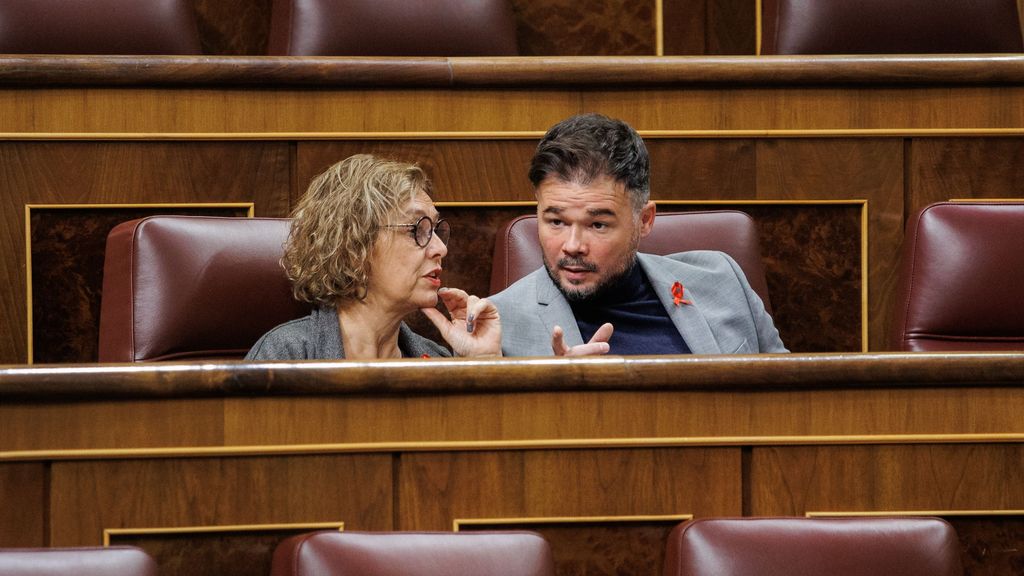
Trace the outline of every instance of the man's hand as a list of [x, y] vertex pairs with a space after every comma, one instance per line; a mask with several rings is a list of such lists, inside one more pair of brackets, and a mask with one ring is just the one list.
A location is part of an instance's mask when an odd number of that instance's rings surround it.
[[438, 295], [451, 316], [450, 320], [435, 308], [424, 308], [420, 310], [437, 328], [442, 336], [458, 356], [501, 356], [501, 328], [498, 310], [489, 300], [470, 295], [462, 290], [454, 288], [443, 288], [438, 291]]
[[564, 341], [564, 330], [559, 326], [555, 326], [552, 333], [552, 348], [555, 355], [560, 356], [579, 356], [607, 354], [610, 349], [609, 341], [613, 332], [613, 325], [609, 323], [605, 323], [598, 329], [588, 343], [571, 347], [567, 347]]

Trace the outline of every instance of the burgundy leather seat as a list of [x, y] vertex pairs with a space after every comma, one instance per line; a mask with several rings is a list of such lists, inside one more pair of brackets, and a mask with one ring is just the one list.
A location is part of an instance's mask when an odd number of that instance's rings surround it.
[[100, 362], [128, 362], [188, 359], [241, 358], [263, 333], [280, 323], [307, 314], [310, 307], [295, 300], [280, 261], [290, 222], [286, 219], [185, 216], [154, 216], [117, 225], [109, 234], [106, 247], [99, 341]]
[[530, 532], [390, 532], [371, 533], [322, 531], [292, 537], [279, 544], [274, 553], [271, 576], [447, 576], [554, 576], [553, 560], [547, 542], [538, 534]]
[[140, 549], [133, 547], [109, 547], [105, 548], [92, 547], [88, 548], [44, 548], [22, 549], [0, 549], [0, 576], [62, 576], [68, 574], [79, 576], [157, 576], [157, 566], [151, 557]]
[[192, 1], [188, 0], [19, 0], [0, 2], [0, 54], [96, 54], [150, 55], [155, 54], [178, 55], [201, 54], [202, 50]]
[[1024, 242], [1024, 203], [945, 202], [929, 205], [911, 217], [906, 226], [890, 338], [890, 349], [906, 351], [979, 351], [1024, 350]]
[[761, 54], [888, 54], [911, 53], [997, 53], [1022, 51], [1022, 40], [1016, 0], [763, 0]]
[[[757, 225], [747, 213], [731, 210], [672, 213], [657, 213], [652, 233], [640, 241], [640, 252], [665, 255], [692, 250], [717, 250], [729, 254], [743, 270], [751, 286], [760, 297], [769, 313], [771, 309], [763, 262], [761, 257]], [[538, 238], [537, 217], [533, 214], [512, 219], [496, 234], [490, 289], [491, 294], [497, 293], [543, 265], [542, 253]]]
[[518, 55], [514, 17], [508, 0], [274, 0], [271, 11], [271, 23], [268, 53], [274, 55], [319, 56], [503, 56]]
[[957, 537], [952, 527], [942, 519], [904, 517], [896, 518], [863, 517], [859, 518], [733, 518], [692, 520], [675, 528], [669, 536], [666, 552], [664, 576], [958, 576], [963, 574]]

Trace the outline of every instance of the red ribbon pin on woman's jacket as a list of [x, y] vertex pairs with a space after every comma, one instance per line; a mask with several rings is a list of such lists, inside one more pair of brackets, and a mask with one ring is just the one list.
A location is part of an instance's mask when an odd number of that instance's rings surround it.
[[691, 305], [692, 301], [683, 298], [684, 292], [684, 287], [681, 283], [677, 281], [672, 285], [671, 290], [673, 297], [674, 305], [679, 306], [680, 304]]

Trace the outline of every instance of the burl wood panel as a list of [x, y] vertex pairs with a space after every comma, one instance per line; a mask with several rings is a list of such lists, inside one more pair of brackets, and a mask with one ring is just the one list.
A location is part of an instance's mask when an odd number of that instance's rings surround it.
[[155, 559], [161, 576], [264, 576], [270, 574], [271, 562], [274, 550], [281, 541], [293, 535], [310, 532], [313, 528], [284, 530], [257, 530], [203, 533], [163, 534], [135, 534], [115, 535], [110, 538], [111, 545], [130, 545], [142, 548]]
[[0, 507], [4, 511], [0, 515], [0, 547], [41, 547], [47, 545], [46, 522], [47, 486], [47, 464], [40, 462], [14, 463], [0, 463]]
[[113, 528], [149, 528], [296, 523], [344, 522], [347, 527], [358, 530], [388, 530], [392, 528], [392, 457], [386, 455], [336, 455], [206, 459], [151, 459], [108, 461], [57, 462], [52, 465], [51, 544], [55, 546], [94, 545], [101, 543], [103, 530]]
[[264, 55], [267, 51], [271, 14], [271, 0], [193, 0], [203, 53], [214, 55]]
[[755, 2], [751, 0], [664, 0], [663, 5], [664, 55], [730, 55], [753, 54], [755, 50]]
[[455, 520], [507, 518], [693, 514], [704, 515], [740, 514], [740, 448], [665, 448], [624, 450], [610, 449], [403, 454], [399, 465], [398, 488], [401, 497], [398, 513], [398, 528], [406, 530], [449, 530]]
[[105, 246], [108, 232], [119, 223], [158, 214], [177, 214], [245, 217], [248, 211], [244, 208], [204, 208], [182, 206], [170, 208], [109, 208], [53, 209], [41, 208], [32, 210], [30, 222], [31, 236], [33, 324], [33, 363], [84, 363], [98, 361], [98, 340]]
[[599, 0], [511, 0], [516, 19], [519, 53], [524, 56], [545, 55], [655, 55], [655, 0], [627, 2], [610, 2]]
[[596, 575], [617, 576], [623, 574], [657, 576], [663, 573], [665, 546], [669, 533], [678, 524], [679, 520], [659, 521], [620, 521], [561, 523], [538, 523], [527, 520], [522, 522], [462, 526], [459, 531], [480, 530], [531, 530], [540, 533], [550, 545], [555, 564], [555, 572], [560, 576], [585, 576]]
[[1024, 516], [980, 515], [976, 516], [944, 516], [956, 531], [963, 551], [961, 556], [966, 576], [1002, 576], [1010, 574], [1024, 574]]

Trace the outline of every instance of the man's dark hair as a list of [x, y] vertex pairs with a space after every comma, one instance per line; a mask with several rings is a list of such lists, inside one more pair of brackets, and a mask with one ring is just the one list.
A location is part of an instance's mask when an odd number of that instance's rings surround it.
[[529, 177], [536, 188], [548, 176], [555, 176], [562, 181], [585, 185], [602, 176], [607, 176], [618, 182], [623, 183], [632, 200], [634, 211], [639, 212], [649, 200], [649, 157], [644, 142], [636, 131], [623, 121], [609, 118], [599, 114], [585, 114], [571, 117], [553, 126], [545, 135], [539, 144], [531, 162]]

